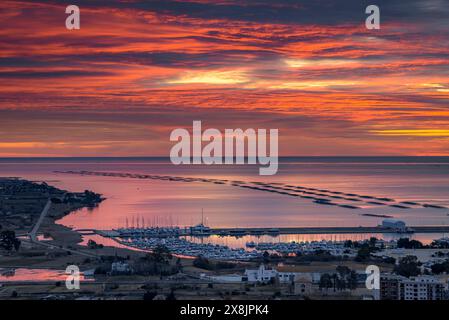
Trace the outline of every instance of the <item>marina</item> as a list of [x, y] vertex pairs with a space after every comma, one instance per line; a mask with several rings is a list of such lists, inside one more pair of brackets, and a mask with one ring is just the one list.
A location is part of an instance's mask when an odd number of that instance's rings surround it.
[[[187, 257], [202, 256], [209, 259], [244, 261], [261, 258], [265, 252], [275, 252], [281, 254], [312, 254], [318, 251], [324, 251], [334, 256], [344, 256], [353, 257], [357, 253], [346, 246], [347, 239], [335, 240], [327, 240], [323, 239], [311, 241], [261, 241], [262, 237], [270, 236], [274, 238], [283, 235], [317, 234], [322, 236], [328, 234], [344, 234], [351, 235], [355, 234], [380, 235], [382, 239], [385, 234], [400, 237], [406, 237], [415, 233], [425, 233], [432, 234], [449, 232], [449, 226], [421, 226], [409, 227], [402, 221], [388, 218], [383, 220], [381, 225], [374, 227], [331, 227], [325, 228], [321, 227], [313, 228], [308, 227], [276, 228], [210, 228], [202, 222], [194, 226], [186, 227], [174, 226], [141, 228], [129, 227], [112, 230], [91, 230], [87, 229], [76, 230], [84, 235], [95, 234], [110, 238], [122, 245], [141, 250], [153, 250], [159, 246], [166, 246], [172, 254]], [[224, 238], [241, 238], [254, 237], [259, 240], [247, 241], [244, 246], [230, 246], [225, 243], [218, 243], [208, 240], [215, 237]], [[384, 247], [392, 247], [396, 246], [396, 240], [389, 240], [379, 239], [378, 242]], [[366, 243], [367, 238], [358, 240]]]
[[[449, 233], [449, 226], [410, 226], [408, 232], [400, 232], [384, 226], [362, 227], [308, 227], [254, 228], [209, 228], [203, 225], [192, 227], [160, 227], [138, 228], [123, 228], [112, 230], [78, 229], [77, 231], [85, 235], [94, 234], [98, 234], [107, 237], [161, 237], [159, 238], [178, 236], [209, 236], [213, 235], [224, 236], [266, 235], [295, 234], [364, 234], [385, 233], [390, 234], [413, 233], [417, 234], [424, 233]], [[202, 228], [199, 231], [199, 226]]]
[[181, 256], [193, 257], [202, 256], [209, 259], [232, 260], [250, 260], [256, 258], [261, 257], [262, 253], [255, 250], [246, 250], [243, 248], [235, 249], [220, 245], [216, 245], [208, 243], [194, 243], [182, 238], [129, 238], [125, 240], [120, 240], [119, 243], [142, 250], [152, 250], [161, 245], [166, 246], [170, 251], [173, 254]]
[[[232, 246], [225, 244], [221, 244], [210, 242], [208, 237], [203, 236], [199, 237], [190, 237], [183, 235], [178, 236], [171, 234], [165, 237], [158, 236], [152, 237], [141, 232], [132, 236], [122, 237], [114, 237], [114, 240], [122, 245], [141, 250], [147, 251], [151, 251], [160, 246], [165, 246], [173, 254], [180, 257], [190, 257], [192, 258], [200, 256], [209, 259], [228, 261], [250, 261], [256, 259], [260, 259], [268, 253], [279, 254], [285, 256], [296, 255], [313, 255], [319, 253], [324, 253], [332, 256], [353, 258], [357, 255], [358, 249], [361, 244], [370, 244], [374, 238], [375, 245], [379, 250], [392, 249], [397, 249], [399, 238], [388, 240], [371, 236], [367, 238], [353, 241], [347, 239], [335, 240], [336, 239], [327, 240], [323, 239], [310, 241], [263, 241], [261, 237], [256, 240], [248, 241], [238, 246]], [[447, 238], [433, 239], [432, 244], [443, 241], [447, 241]]]

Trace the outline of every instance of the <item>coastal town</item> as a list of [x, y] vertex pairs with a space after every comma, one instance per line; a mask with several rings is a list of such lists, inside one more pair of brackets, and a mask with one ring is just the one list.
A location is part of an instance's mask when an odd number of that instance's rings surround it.
[[[106, 199], [93, 191], [73, 192], [59, 189], [41, 181], [32, 181], [9, 177], [0, 179], [0, 299], [49, 299], [53, 300], [140, 299], [152, 300], [189, 299], [207, 300], [212, 299], [232, 300], [237, 299], [286, 299], [403, 300], [448, 300], [449, 258], [449, 237], [440, 237], [426, 244], [412, 238], [414, 231], [402, 221], [389, 218], [383, 219], [379, 227], [382, 232], [399, 235], [396, 241], [370, 237], [360, 240], [330, 241], [248, 241], [242, 249], [208, 242], [209, 236], [241, 237], [249, 233], [256, 237], [263, 234], [275, 236], [286, 231], [281, 228], [251, 229], [213, 229], [202, 222], [193, 226], [127, 226], [111, 230], [75, 230], [58, 224], [57, 220], [76, 210], [98, 206]], [[66, 267], [76, 265], [81, 273], [80, 290], [71, 290], [66, 287]], [[373, 265], [379, 267], [379, 289], [367, 288], [367, 267]]]
[[3, 317], [97, 317], [126, 319], [131, 316], [169, 320], [221, 319], [352, 318], [382, 317], [401, 318], [446, 314], [449, 296], [449, 0], [370, 1], [350, 0], [133, 0], [101, 1], [3, 0], [0, 6], [0, 301]]

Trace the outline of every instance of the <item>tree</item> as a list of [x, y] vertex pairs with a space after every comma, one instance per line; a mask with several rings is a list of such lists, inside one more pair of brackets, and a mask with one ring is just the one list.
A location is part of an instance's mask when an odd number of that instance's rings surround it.
[[354, 290], [357, 286], [357, 275], [355, 271], [346, 266], [337, 266], [336, 269], [338, 276], [339, 277], [335, 280], [336, 282], [336, 288], [340, 290], [349, 289]]
[[196, 257], [193, 262], [193, 266], [195, 266], [195, 267], [207, 270], [212, 270], [214, 267], [209, 261], [208, 259], [200, 255], [201, 256]]
[[396, 273], [403, 276], [407, 277], [416, 276], [420, 274], [421, 274], [420, 266], [421, 264], [418, 260], [416, 256], [407, 256], [400, 259], [398, 265], [395, 266], [394, 271]]
[[88, 248], [91, 249], [102, 249], [104, 246], [101, 244], [97, 244], [94, 240], [90, 239], [89, 240], [87, 244]]
[[169, 301], [177, 300], [174, 293], [174, 292], [173, 288], [168, 296], [167, 294], [166, 300], [171, 300]]
[[149, 292], [151, 291], [146, 291], [143, 296], [143, 300], [153, 300], [155, 296], [157, 296], [158, 293], [155, 291]]
[[319, 288], [322, 289], [326, 289], [326, 290], [333, 287], [333, 284], [331, 276], [327, 273], [324, 273], [320, 278], [319, 284]]
[[180, 258], [177, 258], [176, 261], [176, 266], [181, 273], [183, 269], [183, 266]]
[[360, 247], [355, 258], [356, 261], [361, 262], [368, 260], [370, 257], [371, 252], [370, 248], [366, 245], [362, 245], [364, 246]]
[[16, 237], [15, 232], [10, 230], [5, 230], [0, 232], [0, 247], [7, 251], [11, 251], [13, 249], [16, 251], [18, 251], [20, 247], [21, 241], [17, 238]]
[[264, 251], [263, 256], [263, 261], [264, 263], [268, 263], [269, 262], [270, 254], [269, 255], [268, 251]]
[[350, 274], [351, 271], [349, 267], [345, 266], [337, 266], [336, 269], [337, 273], [339, 274], [340, 278], [346, 278], [346, 276]]
[[344, 247], [351, 248], [355, 245], [354, 244], [352, 240], [346, 240], [344, 243]]
[[349, 289], [353, 290], [357, 288], [358, 281], [357, 277], [357, 273], [353, 270], [351, 270], [348, 281], [348, 285]]
[[397, 247], [399, 248], [412, 249], [420, 249], [424, 247], [424, 245], [419, 241], [415, 240], [411, 240], [407, 238], [400, 238], [397, 243]]
[[156, 262], [161, 262], [168, 263], [168, 260], [171, 260], [172, 258], [170, 251], [167, 246], [163, 245], [157, 245], [153, 250], [152, 254]]
[[436, 274], [440, 274], [444, 272], [449, 273], [449, 260], [445, 260], [444, 262], [440, 263], [436, 263], [431, 266], [432, 273]]
[[337, 277], [335, 280], [336, 288], [340, 291], [344, 290], [345, 288], [346, 290], [346, 281], [343, 279]]

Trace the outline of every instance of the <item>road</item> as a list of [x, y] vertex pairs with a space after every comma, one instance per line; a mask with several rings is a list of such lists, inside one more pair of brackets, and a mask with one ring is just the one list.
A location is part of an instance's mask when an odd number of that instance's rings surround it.
[[[41, 242], [37, 240], [37, 235], [38, 231], [52, 204], [51, 199], [48, 199], [48, 200], [39, 217], [36, 223], [30, 233], [28, 233], [29, 239], [30, 237], [30, 242], [36, 244], [50, 248], [58, 248], [58, 246], [52, 244]], [[98, 258], [97, 255], [85, 252], [78, 250], [63, 248], [64, 250], [69, 251], [72, 253], [81, 255], [92, 258]]]
[[33, 242], [37, 242], [37, 233], [43, 220], [47, 214], [51, 206], [51, 199], [48, 199], [48, 200], [39, 217], [38, 220], [31, 231], [28, 235], [29, 236], [31, 241]]

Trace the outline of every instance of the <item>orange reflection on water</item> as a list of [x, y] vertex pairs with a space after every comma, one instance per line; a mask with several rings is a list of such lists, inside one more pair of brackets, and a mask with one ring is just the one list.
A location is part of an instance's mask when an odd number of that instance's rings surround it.
[[[41, 269], [29, 269], [25, 268], [11, 269], [0, 269], [0, 282], [8, 282], [23, 281], [36, 282], [43, 281], [41, 282], [52, 281], [65, 281], [68, 275], [63, 270]], [[85, 281], [84, 275], [81, 272], [80, 277], [80, 281]]]

